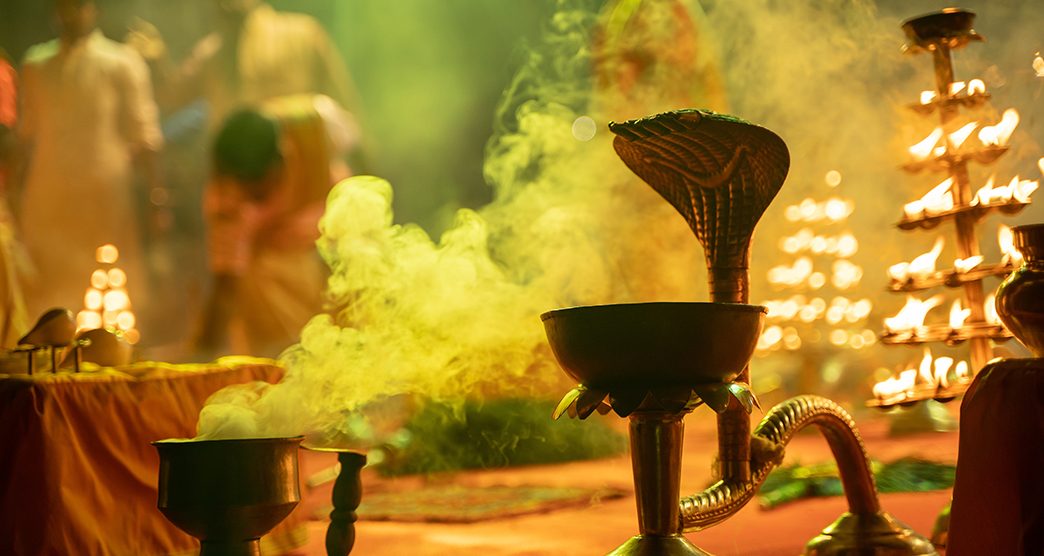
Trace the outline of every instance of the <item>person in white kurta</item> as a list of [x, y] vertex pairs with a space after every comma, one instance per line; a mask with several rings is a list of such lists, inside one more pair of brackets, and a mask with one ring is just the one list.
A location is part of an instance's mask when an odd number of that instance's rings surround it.
[[92, 270], [98, 267], [94, 256], [97, 247], [111, 242], [121, 251], [118, 266], [126, 270], [131, 298], [138, 308], [143, 300], [135, 298], [146, 282], [138, 219], [132, 187], [135, 157], [140, 155], [148, 160], [161, 147], [162, 139], [147, 66], [136, 51], [106, 38], [94, 26], [92, 1], [57, 0], [56, 12], [61, 30], [61, 38], [31, 47], [25, 58], [23, 68], [23, 114], [19, 133], [31, 150], [19, 217], [23, 239], [37, 274], [28, 291], [30, 316], [54, 306], [80, 310]]

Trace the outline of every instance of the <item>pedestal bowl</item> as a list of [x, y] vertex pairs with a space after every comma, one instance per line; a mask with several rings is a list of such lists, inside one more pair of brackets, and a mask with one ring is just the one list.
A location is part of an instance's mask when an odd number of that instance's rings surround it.
[[303, 437], [273, 438], [187, 441], [169, 440], [152, 443], [160, 455], [159, 489], [158, 507], [165, 517], [182, 530], [201, 541], [200, 556], [256, 556], [260, 554], [258, 539], [285, 518], [300, 501], [298, 461], [298, 449]]
[[542, 315], [547, 337], [555, 357], [568, 375], [586, 386], [610, 391], [628, 387], [653, 388], [729, 382], [743, 369], [754, 352], [766, 311], [762, 306], [740, 304], [693, 302], [653, 302], [648, 303], [583, 306], [554, 310]]

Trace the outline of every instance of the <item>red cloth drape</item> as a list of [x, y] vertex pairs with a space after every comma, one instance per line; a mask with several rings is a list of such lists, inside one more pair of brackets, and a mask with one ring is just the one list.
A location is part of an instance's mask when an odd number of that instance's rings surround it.
[[1044, 359], [1011, 359], [991, 364], [979, 372], [964, 398], [961, 406], [959, 450], [947, 548], [947, 556], [1020, 555], [1044, 556]]

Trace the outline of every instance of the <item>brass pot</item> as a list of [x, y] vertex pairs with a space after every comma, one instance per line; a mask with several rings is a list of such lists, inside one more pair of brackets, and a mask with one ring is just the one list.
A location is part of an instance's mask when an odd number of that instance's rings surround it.
[[1044, 224], [1036, 224], [1013, 227], [1014, 245], [1024, 257], [1023, 265], [1007, 277], [998, 288], [996, 295], [996, 309], [999, 317], [1012, 334], [1038, 357], [1044, 357]]

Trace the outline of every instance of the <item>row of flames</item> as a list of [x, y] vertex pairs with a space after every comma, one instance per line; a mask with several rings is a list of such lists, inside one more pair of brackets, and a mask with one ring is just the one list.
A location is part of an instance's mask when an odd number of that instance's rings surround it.
[[[769, 325], [759, 337], [756, 349], [761, 353], [780, 350], [794, 351], [800, 349], [803, 344], [801, 336], [796, 328], [792, 326]], [[870, 329], [848, 330], [841, 328], [831, 329], [827, 336], [829, 343], [839, 348], [849, 348], [858, 350], [872, 345], [877, 341], [876, 334]], [[808, 336], [810, 341], [817, 342], [823, 339], [820, 332], [813, 330]]]
[[818, 202], [811, 198], [806, 198], [797, 204], [787, 206], [784, 212], [785, 219], [791, 222], [799, 222], [816, 223], [820, 222], [835, 223], [844, 220], [854, 212], [854, 202], [836, 197], [831, 197], [824, 201]]
[[803, 228], [795, 234], [790, 236], [784, 236], [780, 239], [779, 248], [786, 253], [793, 255], [805, 252], [809, 252], [815, 255], [829, 255], [844, 258], [849, 258], [857, 253], [859, 246], [858, 241], [852, 233], [847, 231], [837, 235], [824, 235], [816, 234], [811, 228]]
[[[800, 257], [791, 265], [779, 265], [770, 269], [767, 275], [769, 283], [778, 288], [806, 285], [813, 290], [821, 289], [827, 282], [827, 276], [822, 272], [813, 270], [813, 261], [808, 257]], [[830, 283], [839, 290], [846, 290], [857, 286], [862, 277], [863, 272], [861, 267], [847, 260], [840, 259], [833, 262]]]
[[[931, 250], [920, 255], [907, 262], [901, 262], [888, 267], [887, 274], [894, 283], [903, 283], [909, 280], [922, 280], [930, 278], [937, 274], [936, 264], [945, 244], [945, 239], [941, 235], [936, 240]], [[998, 243], [1002, 256], [1000, 265], [1004, 266], [1019, 267], [1022, 262], [1022, 256], [1014, 246], [1014, 236], [1010, 227], [1001, 224], [998, 229]], [[984, 256], [978, 255], [966, 259], [958, 258], [954, 260], [954, 270], [960, 274], [970, 272], [984, 262]]]
[[931, 156], [942, 157], [952, 150], [958, 151], [978, 128], [977, 136], [982, 147], [1005, 147], [1018, 124], [1020, 118], [1017, 110], [1010, 108], [1003, 112], [1000, 121], [993, 125], [982, 125], [978, 122], [970, 122], [952, 132], [948, 133], [941, 127], [937, 127], [923, 139], [907, 149], [915, 161], [924, 161]]
[[[1017, 175], [1010, 180], [1007, 185], [995, 187], [995, 176], [991, 175], [983, 186], [978, 189], [970, 203], [970, 206], [993, 206], [1012, 203], [1029, 203], [1031, 195], [1039, 188], [1039, 180], [1022, 179]], [[919, 199], [904, 204], [903, 211], [907, 220], [913, 220], [945, 213], [953, 210], [956, 205], [952, 189], [953, 183], [953, 177], [944, 180], [934, 187]], [[1044, 168], [1044, 158], [1040, 164]]]
[[127, 274], [114, 264], [119, 260], [119, 251], [114, 245], [106, 244], [96, 249], [96, 260], [102, 267], [93, 271], [90, 277], [90, 285], [86, 290], [84, 297], [84, 308], [76, 315], [77, 332], [101, 328], [120, 334], [124, 340], [131, 344], [137, 343], [141, 336], [136, 327], [137, 323], [127, 289]]
[[875, 384], [872, 389], [874, 397], [882, 404], [889, 405], [902, 402], [907, 399], [914, 400], [932, 397], [957, 385], [965, 385], [972, 380], [969, 364], [965, 361], [956, 361], [950, 357], [934, 357], [929, 349], [925, 347], [924, 354], [919, 365], [901, 371], [897, 374]]
[[[896, 315], [884, 319], [884, 327], [889, 335], [910, 334], [915, 337], [926, 331], [924, 321], [931, 310], [943, 304], [945, 299], [941, 293], [924, 300], [908, 295], [906, 303]], [[954, 332], [960, 331], [964, 327], [965, 323], [971, 312], [970, 308], [963, 307], [962, 301], [958, 299], [951, 305], [948, 322], [949, 328]], [[996, 311], [994, 294], [990, 293], [984, 301], [984, 316], [988, 326], [1003, 326]]]
[[[967, 82], [961, 81], [950, 83], [949, 94], [950, 98], [971, 97], [978, 95], [984, 95], [986, 91], [985, 83], [980, 79], [973, 79]], [[920, 104], [925, 105], [930, 104], [938, 99], [938, 92], [926, 90], [921, 92], [920, 97]]]
[[770, 322], [797, 320], [806, 323], [811, 323], [817, 320], [824, 319], [828, 324], [835, 325], [844, 321], [850, 323], [856, 323], [868, 318], [872, 309], [872, 302], [866, 298], [854, 301], [842, 296], [834, 297], [829, 304], [821, 297], [815, 297], [810, 300], [803, 295], [797, 294], [783, 300], [770, 300], [763, 302], [768, 311], [766, 317]]

